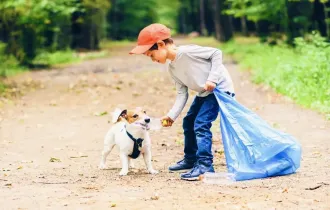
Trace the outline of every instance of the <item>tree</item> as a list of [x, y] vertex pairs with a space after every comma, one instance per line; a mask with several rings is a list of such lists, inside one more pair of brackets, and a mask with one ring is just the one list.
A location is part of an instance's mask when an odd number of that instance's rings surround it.
[[3, 38], [1, 38], [7, 42], [6, 52], [13, 55], [23, 64], [31, 64], [31, 62], [37, 54], [37, 50], [41, 49], [47, 46], [57, 47], [57, 43], [49, 43], [49, 40], [53, 40], [50, 42], [58, 41], [57, 37], [61, 32], [61, 27], [64, 22], [70, 22], [70, 16], [77, 8], [75, 0], [58, 0], [55, 2], [51, 0], [19, 0], [15, 1], [11, 0], [2, 0], [0, 3], [0, 13], [1, 31], [3, 31]]
[[114, 39], [118, 40], [125, 39], [135, 39], [141, 29], [148, 25], [157, 21], [157, 4], [156, 0], [133, 1], [129, 0], [116, 0], [112, 2], [113, 4], [109, 14], [107, 16], [107, 20], [109, 24], [108, 33], [108, 37]]
[[200, 0], [200, 30], [202, 35], [205, 36], [207, 35], [206, 25], [205, 24], [205, 0]]
[[231, 19], [228, 15], [224, 14], [223, 14], [225, 7], [224, 0], [214, 0], [214, 17], [215, 29], [215, 33], [216, 39], [220, 41], [225, 42], [229, 40], [233, 37], [233, 31]]
[[248, 36], [248, 32], [246, 22], [246, 10], [247, 4], [249, 0], [227, 0], [227, 4], [229, 5], [229, 9], [225, 10], [225, 14], [230, 15], [232, 15], [237, 18], [240, 18], [241, 27], [241, 31], [244, 36]]
[[109, 0], [75, 0], [80, 3], [81, 10], [75, 12], [72, 16], [72, 26], [73, 40], [71, 46], [73, 48], [81, 48], [93, 50], [98, 49], [100, 41], [103, 37], [106, 37], [106, 31], [107, 23], [106, 18], [108, 11], [110, 7], [110, 3]]

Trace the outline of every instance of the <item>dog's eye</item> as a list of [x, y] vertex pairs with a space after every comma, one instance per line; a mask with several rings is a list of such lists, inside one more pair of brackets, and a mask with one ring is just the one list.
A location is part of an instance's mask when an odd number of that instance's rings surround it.
[[134, 117], [132, 118], [137, 118], [139, 116], [136, 114], [132, 116]]

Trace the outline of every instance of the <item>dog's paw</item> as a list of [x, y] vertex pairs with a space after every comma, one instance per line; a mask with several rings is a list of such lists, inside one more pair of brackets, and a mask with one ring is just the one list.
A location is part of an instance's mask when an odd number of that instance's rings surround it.
[[156, 174], [160, 173], [156, 170], [152, 169], [148, 171], [150, 174]]
[[106, 169], [106, 165], [104, 163], [100, 163], [99, 168], [101, 170]]
[[128, 171], [122, 170], [121, 170], [119, 174], [121, 176], [126, 176], [128, 173]]

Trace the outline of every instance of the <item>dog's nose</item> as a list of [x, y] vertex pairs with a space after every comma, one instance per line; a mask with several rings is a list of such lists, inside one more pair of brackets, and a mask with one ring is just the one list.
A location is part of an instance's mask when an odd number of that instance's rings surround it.
[[144, 122], [149, 123], [150, 122], [150, 118], [148, 118], [144, 120], [146, 121]]

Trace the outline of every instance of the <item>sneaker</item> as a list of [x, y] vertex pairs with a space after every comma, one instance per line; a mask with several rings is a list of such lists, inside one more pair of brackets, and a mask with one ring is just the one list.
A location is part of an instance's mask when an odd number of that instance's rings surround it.
[[191, 161], [184, 159], [178, 162], [174, 165], [169, 167], [169, 171], [174, 172], [179, 171], [192, 169], [193, 168], [195, 163], [194, 161]]
[[185, 180], [194, 181], [199, 180], [200, 175], [205, 174], [203, 173], [209, 172], [213, 173], [215, 172], [213, 166], [206, 166], [198, 164], [196, 164], [192, 170], [186, 173], [181, 174], [181, 179]]

